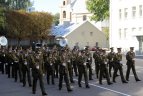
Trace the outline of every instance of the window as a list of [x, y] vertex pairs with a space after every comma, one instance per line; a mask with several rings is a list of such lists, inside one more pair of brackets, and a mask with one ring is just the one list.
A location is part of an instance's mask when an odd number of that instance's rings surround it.
[[90, 36], [93, 36], [93, 32], [90, 32]]
[[65, 1], [63, 1], [63, 5], [65, 5]]
[[126, 39], [127, 33], [127, 28], [124, 28], [124, 39]]
[[136, 30], [136, 28], [132, 28], [132, 29], [133, 34]]
[[126, 7], [124, 10], [124, 18], [126, 19], [128, 15], [128, 9]]
[[121, 39], [121, 29], [119, 29], [119, 39]]
[[139, 8], [139, 16], [142, 16], [142, 5], [140, 5]]
[[139, 27], [139, 31], [142, 31], [142, 27]]
[[63, 18], [66, 18], [66, 11], [63, 11]]
[[95, 45], [97, 47], [99, 47], [99, 43], [97, 41]]
[[87, 20], [87, 16], [85, 15], [83, 15], [83, 21]]
[[132, 7], [132, 17], [134, 18], [136, 15], [136, 7]]
[[119, 18], [120, 20], [122, 16], [122, 12], [120, 8], [119, 13]]

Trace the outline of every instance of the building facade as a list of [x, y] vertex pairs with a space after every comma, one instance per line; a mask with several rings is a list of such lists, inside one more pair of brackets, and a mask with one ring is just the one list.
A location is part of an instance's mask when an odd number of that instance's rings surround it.
[[62, 1], [60, 5], [60, 24], [64, 24], [64, 22], [68, 22], [67, 21], [75, 23], [80, 23], [87, 20], [90, 20], [90, 18], [92, 14], [87, 10], [86, 5], [86, 0], [60, 0]]
[[56, 37], [54, 38], [66, 38], [68, 42], [68, 46], [71, 48], [72, 48], [77, 45], [78, 45], [80, 49], [81, 49], [86, 46], [89, 46], [91, 48], [96, 46], [101, 47], [108, 47], [108, 40], [107, 40], [105, 35], [103, 31], [101, 30], [108, 26], [108, 22], [99, 22], [91, 21], [90, 18], [93, 15], [87, 10], [86, 5], [86, 1], [88, 0], [61, 0], [60, 7], [60, 24], [58, 26], [54, 26], [52, 29], [51, 35], [54, 36]]
[[108, 44], [105, 34], [99, 30], [96, 26], [89, 21], [84, 21], [84, 22], [76, 24], [72, 23], [68, 24], [70, 25], [63, 26], [65, 25], [60, 25], [55, 28], [52, 29], [52, 34], [50, 35], [54, 35], [57, 40], [61, 40], [57, 38], [66, 38], [67, 40], [68, 45], [71, 49], [75, 47], [73, 46], [77, 46], [81, 49], [82, 49], [86, 46], [90, 46], [88, 47], [92, 48], [96, 46], [97, 47], [107, 48]]
[[129, 49], [129, 47], [134, 47], [137, 55], [143, 55], [143, 0], [110, 0], [110, 38], [109, 43], [110, 41], [110, 47], [122, 47], [123, 51], [126, 53]]

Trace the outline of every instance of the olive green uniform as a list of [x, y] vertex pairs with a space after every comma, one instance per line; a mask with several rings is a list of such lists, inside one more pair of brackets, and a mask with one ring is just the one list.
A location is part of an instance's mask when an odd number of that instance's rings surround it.
[[32, 67], [32, 71], [33, 81], [32, 90], [34, 95], [36, 91], [37, 81], [39, 78], [40, 87], [43, 95], [46, 94], [44, 86], [43, 77], [43, 75], [45, 71], [44, 70], [43, 57], [41, 53], [36, 53], [35, 56], [34, 60], [35, 59], [33, 64]]
[[59, 90], [63, 89], [62, 88], [62, 87], [63, 77], [66, 84], [67, 90], [68, 91], [72, 91], [70, 86], [69, 79], [68, 69], [67, 60], [68, 60], [66, 55], [64, 54], [66, 53], [63, 53], [60, 60], [61, 60], [61, 62], [59, 68], [59, 75], [60, 73], [59, 78]]
[[85, 84], [86, 88], [89, 88], [88, 80], [87, 71], [86, 60], [87, 62], [87, 57], [82, 51], [82, 56], [81, 54], [78, 58], [78, 70], [79, 74], [78, 79], [78, 83], [79, 87], [83, 87], [81, 85], [82, 76], [84, 75]]
[[99, 83], [102, 84], [102, 79], [105, 74], [106, 81], [107, 79], [107, 83], [108, 85], [112, 84], [110, 81], [109, 75], [107, 67], [107, 55], [105, 53], [101, 53], [99, 58], [100, 62], [100, 68], [99, 79]]
[[140, 81], [137, 75], [135, 67], [135, 62], [134, 57], [135, 59], [135, 53], [130, 51], [129, 52], [128, 51], [126, 55], [127, 63], [126, 62], [127, 67], [126, 78], [127, 81], [129, 81], [129, 76], [131, 68], [134, 75], [136, 81]]
[[120, 53], [116, 53], [114, 57], [114, 69], [113, 78], [113, 82], [117, 82], [115, 80], [117, 73], [118, 69], [120, 74], [122, 82], [123, 83], [127, 83], [124, 77], [123, 72], [122, 63], [121, 65], [122, 58], [122, 54]]

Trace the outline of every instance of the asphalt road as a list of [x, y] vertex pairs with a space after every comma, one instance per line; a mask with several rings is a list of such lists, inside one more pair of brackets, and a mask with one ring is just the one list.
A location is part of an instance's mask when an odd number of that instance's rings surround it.
[[[111, 85], [107, 85], [107, 84], [106, 80], [103, 80], [103, 85], [100, 85], [98, 81], [99, 80], [95, 78], [95, 75], [93, 75], [94, 79], [95, 80], [89, 81], [90, 85], [90, 89], [86, 89], [84, 85], [84, 81], [82, 84], [82, 88], [79, 88], [77, 82], [77, 77], [74, 77], [75, 83], [73, 84], [72, 85], [73, 92], [67, 92], [65, 85], [66, 84], [63, 84], [63, 88], [60, 92], [58, 89], [58, 79], [55, 79], [56, 83], [55, 85], [47, 85], [46, 83], [46, 79], [44, 78], [45, 87], [46, 91], [48, 94], [48, 96], [143, 96], [143, 60], [141, 57], [140, 59], [136, 59], [136, 68], [138, 76], [142, 81], [136, 82], [133, 75], [131, 70], [130, 80], [127, 84], [123, 84], [121, 81], [120, 76], [117, 77], [116, 80], [117, 83], [115, 83]], [[10, 78], [11, 79], [7, 78], [7, 75], [4, 75], [0, 74], [0, 96], [42, 96], [41, 93], [41, 91], [38, 83], [36, 95], [33, 95], [32, 92], [32, 88], [28, 87], [29, 86], [23, 87], [22, 88], [22, 84], [18, 82], [14, 82], [14, 79]], [[125, 75], [126, 70], [125, 59], [126, 58], [123, 58], [123, 62], [124, 74]]]

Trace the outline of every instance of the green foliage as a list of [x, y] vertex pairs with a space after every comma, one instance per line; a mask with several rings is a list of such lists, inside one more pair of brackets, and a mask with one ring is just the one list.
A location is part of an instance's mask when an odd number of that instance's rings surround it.
[[54, 16], [54, 20], [53, 21], [56, 26], [60, 23], [59, 22], [60, 14], [58, 13], [57, 12]]
[[108, 19], [109, 17], [109, 0], [87, 0], [87, 9], [92, 13], [93, 13], [92, 17], [91, 18], [92, 20], [99, 21], [103, 21], [104, 19]]
[[7, 9], [18, 10], [22, 9], [26, 10], [28, 7], [32, 6], [32, 2], [31, 4], [30, 0], [0, 0], [0, 7], [3, 7]]
[[0, 27], [4, 27], [4, 12], [3, 8], [0, 7]]
[[109, 27], [106, 27], [102, 28], [102, 30], [105, 34], [106, 35], [106, 39], [109, 40]]

